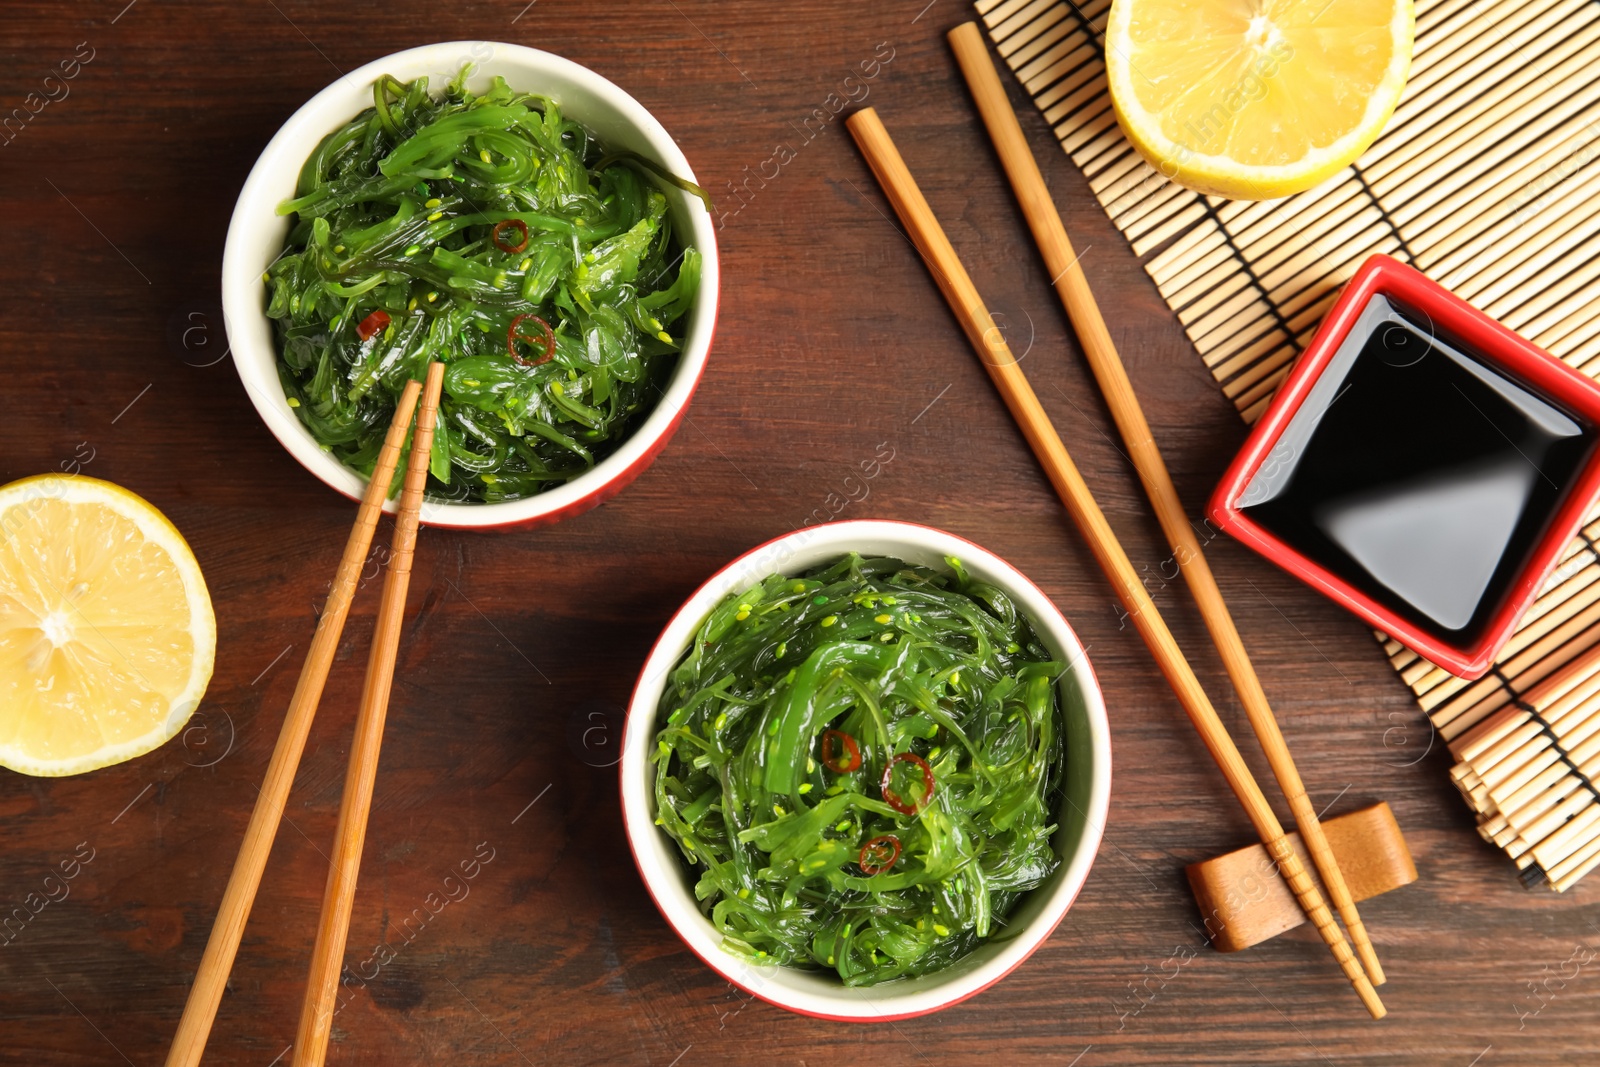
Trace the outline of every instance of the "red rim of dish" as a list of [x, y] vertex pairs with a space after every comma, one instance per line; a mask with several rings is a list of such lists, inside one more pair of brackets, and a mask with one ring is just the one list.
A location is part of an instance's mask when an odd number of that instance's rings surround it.
[[1411, 267], [1381, 253], [1368, 258], [1349, 281], [1222, 478], [1211, 499], [1207, 514], [1224, 530], [1272, 562], [1451, 673], [1471, 680], [1484, 675], [1559, 561], [1561, 552], [1576, 534], [1600, 489], [1600, 448], [1586, 460], [1519, 575], [1476, 641], [1456, 644], [1408, 620], [1302, 554], [1249, 518], [1236, 504], [1374, 294], [1389, 295], [1408, 308], [1428, 315], [1442, 332], [1467, 345], [1513, 377], [1600, 427], [1600, 386]]

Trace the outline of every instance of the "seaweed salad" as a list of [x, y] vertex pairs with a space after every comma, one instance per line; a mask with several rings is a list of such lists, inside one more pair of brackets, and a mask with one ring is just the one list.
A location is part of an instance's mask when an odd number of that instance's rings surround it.
[[430, 468], [429, 491], [434, 498], [492, 503], [529, 496], [576, 478], [617, 448], [654, 405], [683, 341], [677, 325], [693, 302], [700, 276], [700, 253], [676, 241], [659, 179], [705, 194], [633, 153], [609, 153], [550, 99], [516, 92], [497, 76], [481, 96], [465, 89], [468, 66], [435, 98], [424, 77], [405, 84], [385, 75], [373, 87], [374, 105], [323, 139], [304, 164], [295, 195], [277, 210], [295, 216], [283, 252], [264, 274], [279, 345], [279, 372], [289, 403], [323, 448], [361, 474], [370, 474], [400, 390], [433, 359], [448, 364]]
[[703, 622], [663, 695], [653, 785], [659, 825], [673, 838], [697, 880], [694, 893], [728, 949], [757, 962], [831, 970], [852, 987], [925, 974], [948, 965], [1000, 933], [1011, 906], [1060, 866], [1050, 843], [1061, 793], [1064, 750], [1056, 681], [1067, 667], [1048, 654], [1007, 593], [971, 577], [954, 558], [949, 575], [894, 559], [850, 556], [796, 578], [775, 575], [719, 604]]

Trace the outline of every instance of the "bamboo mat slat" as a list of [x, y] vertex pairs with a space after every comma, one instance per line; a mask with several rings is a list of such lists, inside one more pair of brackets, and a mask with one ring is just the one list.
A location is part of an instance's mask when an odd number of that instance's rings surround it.
[[[1116, 123], [1105, 80], [1102, 36], [1111, 0], [977, 0], [976, 9], [998, 51], [1041, 110], [1066, 154], [1082, 169], [1099, 203], [1128, 240], [1221, 388], [1247, 422], [1257, 419], [1341, 287], [1368, 256], [1381, 251], [1410, 263], [1580, 371], [1600, 378], [1600, 257], [1592, 252], [1600, 232], [1600, 3], [1595, 0], [1416, 0], [1416, 46], [1407, 91], [1383, 135], [1358, 162], [1316, 188], [1278, 201], [1253, 203], [1203, 196], [1168, 182], [1130, 147]], [[1600, 641], [1600, 513], [1597, 507], [1487, 676], [1471, 683], [1455, 677], [1381, 633], [1384, 653], [1452, 751], [1473, 728], [1521, 702], [1525, 693]], [[1600, 818], [1600, 799], [1581, 790], [1561, 806], [1568, 837]], [[1571, 862], [1554, 877], [1538, 867], [1541, 844], [1518, 837], [1507, 851], [1561, 889], [1575, 881]], [[1486, 839], [1495, 839], [1491, 815], [1480, 814]]]

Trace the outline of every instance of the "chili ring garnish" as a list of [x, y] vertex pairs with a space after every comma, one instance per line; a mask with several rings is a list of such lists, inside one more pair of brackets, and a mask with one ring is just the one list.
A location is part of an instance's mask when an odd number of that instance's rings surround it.
[[[932, 769], [925, 759], [912, 753], [898, 753], [886, 765], [882, 778], [881, 789], [883, 799], [895, 810], [906, 815], [915, 815], [925, 808], [934, 793], [935, 783]], [[901, 762], [911, 763], [921, 769], [924, 788], [923, 795], [919, 802], [909, 803], [891, 789], [891, 780], [895, 764]]]
[[[535, 315], [525, 314], [516, 316], [511, 322], [507, 336], [507, 349], [512, 358], [517, 362], [526, 366], [537, 366], [549, 361], [553, 356], [556, 345], [555, 337], [551, 327], [546, 321]], [[538, 359], [531, 362], [520, 355], [517, 349], [517, 341], [543, 345], [543, 353]], [[542, 335], [531, 336], [527, 334], [518, 332], [519, 326], [528, 320], [538, 324], [542, 331]]]
[[[495, 246], [505, 252], [514, 254], [522, 252], [527, 248], [529, 241], [529, 230], [527, 224], [518, 219], [504, 219], [495, 224], [491, 232], [491, 239]], [[514, 228], [519, 232], [520, 241], [514, 245], [508, 244], [502, 239], [503, 231]]]
[[356, 334], [360, 340], [365, 341], [388, 328], [391, 322], [390, 314], [382, 310], [374, 310], [355, 327]]
[[890, 834], [884, 834], [871, 839], [861, 848], [858, 858], [858, 864], [863, 874], [871, 877], [892, 868], [900, 856], [902, 846], [897, 836]]
[[[821, 744], [821, 761], [829, 770], [840, 774], [852, 772], [860, 768], [862, 762], [859, 746], [855, 738], [847, 733], [834, 729], [824, 731]], [[844, 751], [842, 759], [839, 750], [841, 745]]]

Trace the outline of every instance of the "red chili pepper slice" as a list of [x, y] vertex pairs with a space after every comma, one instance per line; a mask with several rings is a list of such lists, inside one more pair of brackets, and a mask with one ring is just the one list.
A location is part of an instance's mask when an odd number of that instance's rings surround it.
[[[556, 345], [553, 330], [547, 322], [536, 315], [524, 314], [514, 318], [508, 330], [507, 341], [507, 349], [513, 359], [526, 366], [537, 366], [549, 361], [553, 356]], [[543, 352], [540, 358], [531, 362], [520, 355], [517, 350], [517, 341], [543, 345]], [[526, 321], [537, 323], [543, 333], [533, 336], [519, 332], [519, 326]]]
[[902, 846], [896, 835], [884, 834], [869, 840], [861, 849], [858, 858], [858, 864], [864, 875], [871, 876], [884, 872], [893, 867], [901, 854]]
[[[924, 809], [933, 796], [935, 785], [933, 771], [925, 759], [912, 753], [899, 753], [894, 756], [885, 767], [881, 783], [881, 791], [885, 802], [897, 811], [906, 815], [915, 815]], [[923, 796], [918, 802], [910, 803], [891, 790], [891, 781], [894, 767], [897, 762], [907, 762], [919, 767], [922, 773], [924, 788]]]
[[[491, 232], [491, 239], [495, 246], [505, 252], [514, 254], [522, 252], [527, 248], [529, 241], [529, 230], [527, 224], [518, 219], [505, 219], [496, 223]], [[503, 231], [514, 228], [519, 232], [520, 242], [514, 245], [505, 243], [502, 239]]]
[[357, 326], [355, 332], [360, 340], [365, 341], [388, 328], [391, 322], [391, 316], [383, 310], [375, 310], [362, 320]]
[[[861, 765], [861, 756], [858, 742], [850, 734], [834, 729], [824, 731], [821, 746], [821, 761], [828, 769], [840, 774], [856, 771]], [[839, 752], [841, 744], [844, 750], [842, 759]]]

